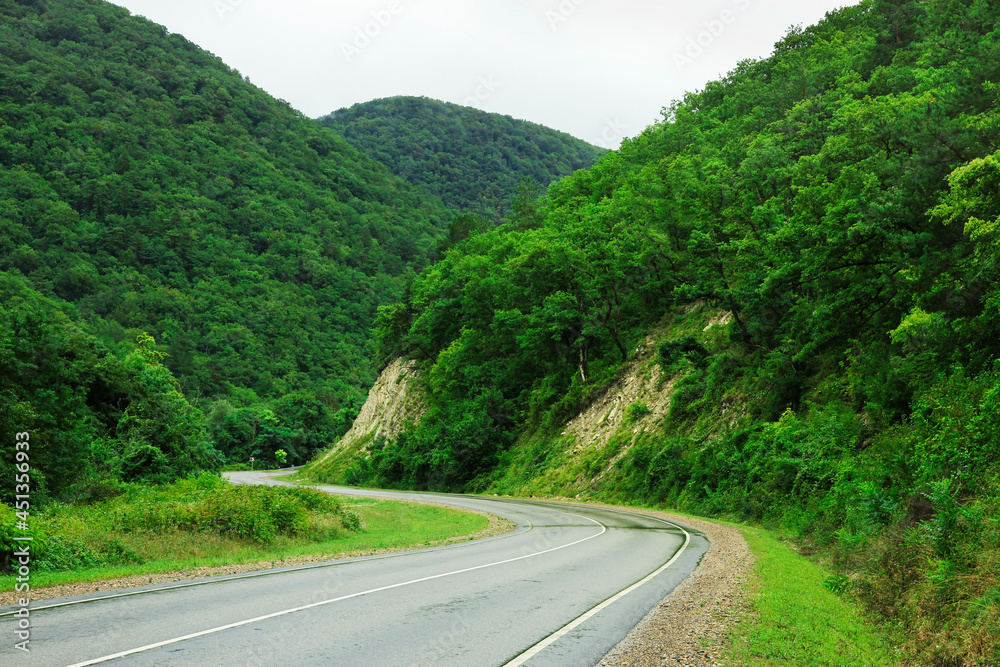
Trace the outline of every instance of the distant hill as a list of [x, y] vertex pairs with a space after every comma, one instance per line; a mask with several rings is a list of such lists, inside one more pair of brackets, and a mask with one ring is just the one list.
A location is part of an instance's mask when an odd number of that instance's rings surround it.
[[[374, 376], [369, 344], [378, 305], [400, 298], [407, 279], [433, 257], [450, 217], [440, 205], [337, 136], [251, 84], [216, 57], [162, 27], [107, 2], [28, 3], [0, 0], [0, 279], [28, 301], [71, 312], [73, 326], [86, 325], [96, 345], [119, 350], [121, 359], [142, 339], [146, 357], [163, 362], [187, 397], [222, 424], [227, 413], [301, 391], [309, 395], [288, 401], [337, 410], [363, 396]], [[50, 441], [66, 441], [67, 434], [41, 406], [65, 404], [40, 396], [78, 393], [76, 384], [28, 382], [23, 373], [39, 374], [59, 357], [9, 359], [0, 344], [0, 407], [15, 405], [25, 417], [15, 425], [0, 419], [3, 441], [13, 443], [13, 428]], [[78, 391], [94, 403], [79, 413], [78, 442], [89, 444], [109, 422], [108, 438], [122, 444], [113, 415], [135, 415], [127, 395], [114, 394], [113, 406], [100, 406], [101, 387], [122, 385], [113, 368], [96, 352], [89, 368], [74, 351], [64, 362], [89, 378]], [[232, 428], [228, 440], [246, 440], [279, 427], [280, 415], [257, 411]], [[21, 321], [20, 307], [41, 314], [43, 308], [0, 302], [0, 321]], [[292, 432], [280, 442], [306, 441]], [[67, 471], [47, 470], [53, 480]]]
[[540, 125], [502, 115], [422, 97], [392, 97], [354, 105], [317, 120], [320, 124], [344, 136], [353, 146], [386, 165], [396, 174], [427, 192], [438, 196], [448, 206], [498, 221], [507, 213], [506, 208], [523, 178], [530, 178], [543, 188], [579, 169], [590, 168], [606, 151], [569, 135]]

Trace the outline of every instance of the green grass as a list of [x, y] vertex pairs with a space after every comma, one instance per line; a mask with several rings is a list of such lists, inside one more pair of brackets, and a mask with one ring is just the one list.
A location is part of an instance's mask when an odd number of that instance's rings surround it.
[[857, 608], [824, 587], [829, 572], [820, 565], [799, 554], [766, 530], [739, 525], [756, 559], [756, 580], [751, 584], [750, 601], [754, 610], [753, 618], [733, 627], [730, 664], [755, 666], [794, 665], [841, 667], [871, 667], [896, 666], [900, 664], [888, 647], [888, 638], [861, 615]]
[[[313, 512], [304, 524], [309, 529], [279, 534], [265, 542], [242, 536], [208, 531], [203, 524], [186, 529], [164, 526], [122, 529], [123, 521], [107, 521], [108, 516], [117, 516], [109, 504], [78, 507], [62, 506], [49, 515], [36, 518], [36, 524], [45, 534], [46, 549], [32, 566], [31, 583], [33, 588], [110, 579], [247, 563], [260, 563], [277, 566], [287, 559], [311, 556], [334, 557], [352, 554], [402, 550], [466, 537], [486, 528], [489, 522], [485, 516], [444, 507], [390, 500], [329, 496], [330, 502], [337, 508], [335, 512]], [[119, 499], [114, 507], [120, 513], [132, 509], [147, 510], [143, 493], [139, 501]], [[342, 516], [346, 515], [360, 517], [360, 528], [353, 530], [344, 527]], [[2, 575], [0, 585], [4, 591], [12, 589], [15, 582], [14, 575]]]
[[345, 444], [339, 442], [332, 446], [338, 449], [334, 452], [327, 450], [317, 455], [312, 460], [296, 469], [294, 481], [306, 483], [337, 484], [344, 484], [345, 474], [354, 462], [363, 457], [363, 450], [375, 440], [375, 430], [362, 436], [354, 438]]

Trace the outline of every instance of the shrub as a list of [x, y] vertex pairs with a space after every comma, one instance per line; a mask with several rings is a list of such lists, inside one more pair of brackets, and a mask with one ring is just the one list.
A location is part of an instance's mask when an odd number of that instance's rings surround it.
[[[30, 551], [33, 560], [45, 553], [49, 541], [48, 536], [41, 527], [39, 522], [31, 518], [27, 522], [27, 531], [18, 527], [19, 520], [14, 508], [0, 502], [0, 557], [0, 570], [7, 572], [15, 570], [14, 564], [13, 553], [26, 544], [30, 545]], [[32, 537], [31, 542], [16, 540], [15, 537]]]
[[317, 490], [299, 487], [270, 487], [234, 485], [215, 475], [206, 473], [164, 486], [126, 485], [124, 494], [110, 500], [75, 508], [54, 509], [51, 519], [58, 524], [57, 514], [64, 513], [89, 524], [98, 539], [89, 541], [87, 548], [67, 537], [61, 537], [46, 565], [58, 569], [84, 566], [90, 562], [136, 562], [137, 556], [112, 538], [105, 539], [108, 533], [121, 533], [127, 535], [156, 535], [179, 531], [210, 534], [268, 544], [280, 536], [297, 536], [328, 537], [332, 535], [331, 525], [356, 530], [361, 526], [360, 518], [352, 512], [345, 512], [335, 497]]
[[705, 347], [691, 335], [677, 341], [664, 341], [658, 348], [660, 361], [665, 370], [669, 370], [684, 358], [697, 368], [707, 368], [709, 354]]
[[637, 422], [651, 414], [651, 410], [644, 403], [636, 402], [628, 407], [625, 412], [623, 420], [625, 424], [632, 424]]

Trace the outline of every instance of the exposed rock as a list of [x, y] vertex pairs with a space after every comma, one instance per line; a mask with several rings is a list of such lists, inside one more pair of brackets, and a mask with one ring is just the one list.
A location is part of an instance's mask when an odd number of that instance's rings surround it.
[[664, 333], [660, 327], [648, 336], [637, 349], [635, 354], [622, 369], [619, 379], [595, 397], [585, 409], [568, 423], [562, 433], [576, 437], [575, 452], [598, 449], [606, 445], [614, 434], [624, 425], [629, 406], [643, 404], [649, 412], [635, 419], [628, 425], [634, 435], [646, 427], [662, 420], [669, 412], [672, 390], [675, 379], [666, 380], [657, 361], [657, 343]]
[[396, 359], [385, 368], [371, 390], [365, 403], [350, 430], [330, 449], [317, 460], [318, 464], [345, 450], [357, 448], [359, 453], [364, 452], [364, 443], [370, 442], [381, 435], [390, 440], [397, 437], [407, 423], [417, 424], [427, 410], [416, 380], [416, 368], [413, 362], [403, 359]]

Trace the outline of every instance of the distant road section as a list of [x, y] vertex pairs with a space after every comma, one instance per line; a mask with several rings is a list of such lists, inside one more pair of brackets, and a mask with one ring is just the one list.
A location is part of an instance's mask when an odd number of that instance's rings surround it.
[[[33, 612], [30, 654], [0, 646], [4, 665], [86, 665], [110, 662], [132, 665], [274, 665], [441, 666], [594, 665], [659, 601], [693, 570], [709, 545], [701, 533], [658, 518], [580, 504], [453, 495], [361, 490], [320, 486], [329, 492], [438, 503], [502, 515], [517, 524], [515, 532], [463, 544], [389, 555], [339, 560], [323, 565], [276, 569], [264, 576], [214, 578], [196, 586], [156, 585], [137, 595], [99, 594], [37, 603]], [[281, 484], [273, 473], [230, 473], [236, 483]], [[0, 615], [0, 626], [13, 628], [13, 616]]]

